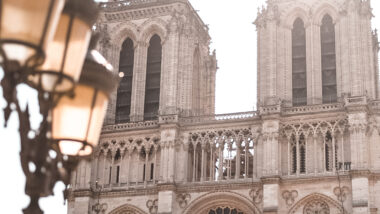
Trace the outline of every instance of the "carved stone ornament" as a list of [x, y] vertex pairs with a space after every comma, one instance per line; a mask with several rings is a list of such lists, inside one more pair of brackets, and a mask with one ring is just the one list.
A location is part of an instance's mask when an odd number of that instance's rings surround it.
[[318, 201], [313, 200], [306, 204], [303, 211], [303, 214], [330, 214], [330, 209], [327, 203], [323, 201], [317, 200]]
[[290, 191], [286, 190], [282, 192], [282, 196], [288, 206], [291, 206], [295, 201], [295, 200], [298, 196], [298, 192], [296, 190], [292, 190]]
[[335, 187], [333, 191], [338, 200], [339, 201], [344, 202], [347, 198], [348, 193], [349, 195], [349, 188], [345, 186], [343, 187]]
[[254, 188], [250, 190], [249, 195], [251, 199], [252, 197], [253, 202], [256, 204], [260, 204], [262, 202], [263, 196], [263, 192], [261, 188]]
[[177, 194], [177, 202], [178, 202], [180, 207], [183, 208], [185, 208], [188, 204], [191, 199], [191, 195], [187, 193], [183, 193], [181, 194]]
[[158, 199], [154, 199], [156, 200], [148, 200], [146, 204], [147, 208], [149, 209], [149, 213], [152, 214], [156, 214], [158, 210]]

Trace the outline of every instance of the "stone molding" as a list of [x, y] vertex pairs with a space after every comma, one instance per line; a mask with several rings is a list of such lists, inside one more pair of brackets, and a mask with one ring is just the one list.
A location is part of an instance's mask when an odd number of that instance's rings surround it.
[[191, 200], [191, 195], [187, 193], [181, 193], [177, 194], [176, 198], [180, 208], [185, 208]]
[[126, 204], [121, 206], [117, 208], [116, 208], [109, 213], [110, 214], [145, 214], [147, 213], [137, 207], [132, 205]]
[[341, 187], [337, 186], [339, 187], [335, 187], [333, 191], [335, 195], [336, 196], [338, 201], [340, 201], [344, 202], [347, 198], [348, 195], [350, 191], [349, 187], [345, 186]]
[[217, 206], [232, 206], [237, 207], [245, 213], [259, 214], [261, 213], [259, 208], [252, 204], [251, 200], [247, 198], [247, 197], [237, 193], [229, 191], [217, 191], [213, 192], [207, 193], [199, 197], [193, 201], [183, 210], [183, 214], [191, 214], [206, 213], [210, 209]]
[[293, 205], [293, 204], [298, 196], [298, 191], [294, 190], [286, 190], [282, 192], [282, 197], [285, 201], [286, 205], [289, 206]]
[[337, 201], [333, 199], [328, 196], [322, 194], [316, 193], [314, 193], [304, 197], [294, 204], [289, 210], [288, 214], [294, 214], [300, 209], [304, 210], [303, 209], [303, 207], [307, 204], [312, 201], [322, 201], [326, 203], [331, 207], [333, 207], [341, 212], [343, 211], [341, 204]]

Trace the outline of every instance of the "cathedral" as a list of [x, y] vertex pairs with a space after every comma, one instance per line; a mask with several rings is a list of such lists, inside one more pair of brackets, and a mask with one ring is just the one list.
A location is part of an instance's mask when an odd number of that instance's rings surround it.
[[215, 115], [215, 90], [217, 66], [216, 52], [209, 49], [210, 39], [207, 27], [188, 0], [120, 0], [100, 3], [101, 13], [94, 29], [101, 35], [97, 48], [107, 58], [122, 77], [118, 90], [111, 96], [98, 147], [95, 151], [90, 162], [81, 162], [74, 174], [68, 195], [68, 214], [100, 213], [105, 214], [380, 214], [380, 119], [379, 44], [377, 33], [371, 29], [372, 10], [370, 0], [269, 0], [258, 12], [253, 26], [257, 31], [257, 111]]

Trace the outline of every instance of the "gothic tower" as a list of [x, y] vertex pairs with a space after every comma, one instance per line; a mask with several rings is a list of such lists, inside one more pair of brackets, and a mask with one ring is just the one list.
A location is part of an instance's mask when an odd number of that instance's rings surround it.
[[103, 35], [99, 47], [102, 54], [109, 59], [116, 69], [124, 75], [119, 88], [111, 100], [107, 115], [106, 124], [113, 124], [151, 120], [161, 115], [180, 114], [185, 116], [196, 115], [209, 115], [214, 114], [214, 108], [216, 60], [215, 55], [210, 55], [209, 46], [210, 39], [207, 28], [187, 1], [143, 1], [144, 4], [131, 1], [118, 1], [102, 4], [102, 12], [96, 28]]
[[102, 34], [98, 48], [123, 76], [119, 89], [112, 97], [98, 147], [94, 153], [91, 162], [82, 162], [74, 174], [69, 194], [68, 214], [93, 213], [98, 207], [102, 213], [119, 214], [131, 213], [138, 214], [294, 214], [328, 213], [380, 214], [380, 91], [378, 58], [379, 44], [376, 31], [371, 30], [372, 9], [369, 0], [268, 0], [266, 6], [259, 10], [255, 23], [258, 36], [257, 50], [258, 54], [258, 111], [218, 115], [214, 114], [216, 59], [215, 52], [210, 54], [208, 29], [187, 0], [127, 0], [101, 3], [102, 12], [95, 29]]

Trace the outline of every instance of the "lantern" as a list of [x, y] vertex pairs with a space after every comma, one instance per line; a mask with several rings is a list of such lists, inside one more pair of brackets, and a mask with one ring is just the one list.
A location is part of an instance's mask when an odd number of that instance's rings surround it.
[[44, 53], [46, 46], [52, 39], [65, 1], [61, 0], [0, 0], [0, 43], [2, 60], [5, 64], [10, 61], [15, 61], [21, 65], [28, 64], [25, 66], [33, 67], [40, 64], [44, 61]]
[[58, 24], [56, 32], [52, 41], [48, 44], [46, 52], [46, 59], [43, 65], [40, 67], [29, 76], [29, 83], [35, 88], [40, 88], [44, 91], [58, 93], [63, 93], [72, 90], [80, 75], [90, 40], [92, 27], [96, 20], [97, 16], [97, 9], [95, 3], [91, 0], [67, 0]]
[[119, 80], [118, 76], [111, 72], [112, 67], [106, 61], [97, 51], [92, 50], [87, 55], [79, 82], [75, 88], [74, 92], [75, 96], [71, 97], [65, 96], [60, 99], [53, 111], [52, 124], [52, 136], [54, 141], [58, 142], [61, 152], [66, 155], [73, 156], [87, 156], [91, 154], [94, 147], [97, 145], [106, 111], [106, 108], [110, 94], [117, 88]]

